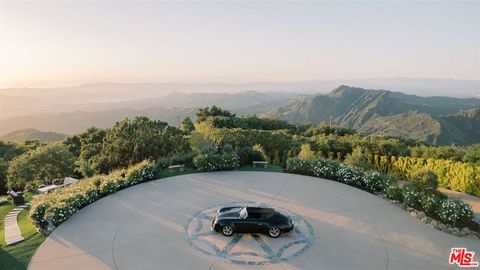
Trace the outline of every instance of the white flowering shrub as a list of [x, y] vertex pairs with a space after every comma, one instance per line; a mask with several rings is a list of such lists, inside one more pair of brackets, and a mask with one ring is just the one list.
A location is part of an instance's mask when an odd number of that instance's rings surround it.
[[360, 187], [362, 183], [362, 177], [363, 173], [360, 171], [349, 165], [344, 164], [340, 164], [337, 174], [338, 180], [345, 183], [349, 185]]
[[383, 191], [387, 198], [401, 202], [417, 210], [424, 210], [426, 214], [432, 217], [439, 217], [442, 222], [454, 225], [467, 225], [473, 221], [473, 213], [469, 205], [460, 201], [454, 201], [447, 199], [445, 195], [425, 187], [422, 183], [414, 182], [407, 183], [404, 187], [400, 186], [396, 177], [389, 176], [372, 171], [363, 172], [360, 169], [334, 161], [325, 159], [315, 160], [305, 160], [297, 158], [292, 158], [287, 160], [286, 165], [286, 171], [292, 173], [307, 175], [311, 175], [327, 179], [336, 180], [365, 190], [371, 192], [376, 192]]
[[228, 154], [224, 153], [225, 154], [200, 154], [194, 158], [194, 164], [198, 171], [204, 172], [208, 171], [231, 170], [238, 168], [240, 164], [238, 155], [236, 153], [232, 153]]
[[300, 174], [309, 175], [314, 175], [315, 171], [314, 172], [313, 165], [314, 161], [295, 158], [291, 158], [293, 159], [288, 159], [286, 162], [286, 171], [289, 172]]
[[386, 175], [381, 174], [375, 171], [369, 171], [364, 173], [362, 177], [362, 188], [367, 191], [371, 192], [375, 192], [384, 191], [385, 187], [396, 182], [396, 179], [393, 178]]
[[140, 165], [142, 166], [137, 166], [129, 168], [126, 174], [126, 178], [124, 179], [127, 183], [127, 186], [129, 186], [137, 184], [142, 182], [149, 181], [153, 179], [155, 174], [155, 166], [152, 164], [147, 162], [147, 163]]
[[439, 205], [437, 208], [436, 214], [442, 222], [456, 226], [466, 226], [473, 221], [473, 213], [472, 209], [470, 205], [462, 201], [458, 200], [444, 199]]
[[318, 160], [312, 161], [313, 165], [313, 175], [323, 178], [327, 179], [336, 180], [338, 179], [338, 170], [340, 166], [341, 163], [340, 163], [336, 161], [325, 159], [322, 159]]
[[286, 170], [288, 172], [306, 175], [311, 175], [322, 178], [339, 181], [351, 185], [358, 187], [370, 192], [382, 191], [389, 184], [397, 181], [391, 177], [379, 174], [378, 172], [364, 172], [351, 166], [343, 164], [337, 161], [325, 159], [311, 160], [306, 160], [295, 158], [287, 159]]
[[403, 200], [402, 188], [397, 184], [399, 183], [392, 183], [388, 185], [387, 185], [384, 190], [385, 194], [389, 199], [398, 201], [402, 202]]
[[408, 206], [418, 210], [422, 210], [422, 201], [424, 197], [425, 193], [424, 192], [420, 187], [420, 186], [415, 183], [411, 182], [413, 183], [406, 184], [403, 188], [402, 190], [403, 202]]
[[116, 183], [112, 181], [103, 181], [99, 188], [99, 191], [102, 196], [106, 196], [115, 192], [118, 190], [118, 187]]
[[435, 216], [436, 214], [437, 209], [440, 205], [446, 198], [446, 196], [439, 192], [427, 192], [423, 197], [421, 202], [422, 208], [425, 213], [430, 216]]
[[46, 223], [45, 217], [49, 214], [53, 216], [52, 221], [55, 226], [57, 226], [66, 220], [78, 210], [106, 195], [113, 193], [122, 188], [128, 187], [144, 181], [152, 180], [155, 172], [154, 165], [149, 162], [145, 161], [131, 167], [127, 170], [121, 170], [115, 171], [107, 175], [96, 176], [79, 181], [66, 187], [59, 188], [49, 193], [38, 195], [32, 200], [31, 205], [30, 216], [39, 226]]

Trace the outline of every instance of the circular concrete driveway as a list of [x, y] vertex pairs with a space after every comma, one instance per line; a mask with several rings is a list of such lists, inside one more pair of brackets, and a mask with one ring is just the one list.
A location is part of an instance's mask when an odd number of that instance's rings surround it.
[[[248, 268], [261, 269], [458, 269], [447, 262], [451, 247], [465, 247], [475, 252], [480, 253], [480, 241], [459, 238], [438, 231], [413, 218], [397, 207], [373, 195], [337, 182], [310, 177], [290, 174], [258, 172], [215, 172], [179, 176], [145, 183], [118, 192], [88, 206], [77, 213], [53, 232], [38, 249], [29, 265], [30, 270], [47, 269], [240, 269]], [[274, 240], [262, 235], [239, 235], [228, 239], [218, 234], [195, 234], [195, 238], [204, 237], [208, 246], [199, 248], [190, 240], [192, 221], [197, 218], [209, 221], [203, 215], [216, 206], [241, 201], [247, 201], [266, 204], [283, 209], [298, 216], [297, 221], [311, 226], [311, 236], [308, 225], [296, 235], [294, 231]], [[240, 257], [254, 255], [274, 260], [260, 260], [257, 265], [253, 258]], [[216, 249], [217, 253], [201, 252], [209, 247]], [[287, 259], [275, 260], [276, 254]], [[230, 256], [237, 256], [235, 260], [229, 260]], [[289, 257], [283, 253], [295, 254]]]

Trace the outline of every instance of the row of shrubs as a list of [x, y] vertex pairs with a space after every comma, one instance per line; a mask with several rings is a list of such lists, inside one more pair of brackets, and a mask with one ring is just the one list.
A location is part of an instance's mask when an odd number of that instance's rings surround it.
[[144, 161], [127, 169], [117, 170], [107, 175], [99, 175], [88, 178], [66, 187], [55, 190], [50, 193], [38, 195], [32, 202], [30, 214], [32, 218], [37, 225], [37, 227], [44, 228], [47, 223], [45, 218], [47, 214], [52, 214], [52, 223], [57, 226], [66, 220], [78, 210], [99, 199], [117, 191], [136, 184], [154, 179], [155, 169], [154, 163]]
[[438, 180], [439, 186], [453, 190], [470, 194], [477, 196], [480, 196], [480, 167], [468, 163], [456, 162], [451, 160], [435, 159], [430, 159], [410, 157], [380, 156], [374, 156], [374, 164], [377, 171], [388, 174], [395, 174], [405, 179], [413, 179], [414, 174], [419, 170], [425, 168], [430, 170], [437, 176]]
[[165, 157], [161, 158], [156, 161], [156, 167], [157, 171], [167, 168], [171, 165], [181, 164], [187, 167], [195, 168], [199, 171], [234, 170], [241, 166], [252, 164], [252, 161], [264, 161], [265, 157], [259, 148], [247, 146], [238, 148], [234, 151], [231, 145], [226, 144], [222, 149], [217, 149], [218, 147], [214, 146], [207, 150], [198, 153], [192, 152], [184, 153], [171, 157]]
[[237, 169], [240, 165], [239, 156], [234, 152], [230, 153], [226, 153], [214, 154], [206, 153], [208, 154], [201, 154], [195, 157], [194, 164], [198, 171], [204, 172], [208, 171], [231, 170]]
[[473, 212], [469, 204], [459, 200], [454, 200], [448, 199], [443, 193], [436, 191], [428, 182], [414, 181], [403, 184], [395, 177], [373, 171], [364, 171], [337, 161], [324, 159], [314, 160], [306, 160], [294, 158], [287, 160], [286, 169], [287, 172], [314, 176], [337, 181], [359, 188], [372, 193], [384, 193], [388, 198], [402, 202], [413, 209], [426, 212], [425, 214], [446, 224], [450, 224], [454, 226], [475, 226], [473, 216]]
[[52, 223], [57, 226], [66, 220], [78, 210], [99, 199], [120, 190], [136, 184], [155, 179], [158, 172], [174, 164], [183, 164], [187, 167], [196, 167], [198, 171], [206, 171], [229, 170], [238, 168], [240, 166], [238, 153], [232, 151], [228, 152], [223, 151], [218, 153], [188, 153], [182, 154], [169, 158], [163, 158], [153, 162], [145, 161], [135, 165], [127, 169], [122, 169], [114, 171], [106, 175], [98, 175], [84, 179], [72, 185], [44, 194], [37, 196], [32, 202], [30, 215], [39, 228], [44, 228], [47, 224], [46, 217], [47, 213], [52, 215]]

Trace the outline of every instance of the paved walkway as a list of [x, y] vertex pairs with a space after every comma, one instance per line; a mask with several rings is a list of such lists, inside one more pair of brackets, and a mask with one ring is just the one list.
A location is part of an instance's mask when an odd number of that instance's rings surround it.
[[[452, 247], [464, 247], [476, 253], [480, 253], [480, 241], [456, 237], [432, 228], [392, 204], [373, 195], [337, 182], [312, 177], [282, 173], [256, 172], [215, 172], [178, 176], [137, 185], [108, 196], [84, 208], [56, 229], [37, 250], [29, 265], [29, 270], [52, 269], [206, 269], [321, 269], [336, 270], [340, 269], [373, 270], [460, 269], [455, 265], [450, 265], [448, 259]], [[216, 208], [228, 202], [250, 201], [288, 210], [298, 216], [297, 225], [299, 230], [275, 239], [262, 235], [238, 235], [229, 238], [204, 230]], [[275, 261], [264, 265], [252, 265], [243, 263], [260, 259]], [[297, 237], [297, 241], [291, 245], [284, 245], [293, 237]]]
[[21, 211], [30, 206], [25, 204], [24, 205], [18, 206], [11, 211], [7, 214], [4, 220], [5, 230], [5, 241], [7, 245], [10, 245], [24, 240], [17, 222], [17, 217], [20, 212]]

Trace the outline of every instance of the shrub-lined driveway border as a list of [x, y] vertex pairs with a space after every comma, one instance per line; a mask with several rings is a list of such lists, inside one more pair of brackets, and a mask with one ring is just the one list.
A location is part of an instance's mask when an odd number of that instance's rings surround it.
[[[480, 241], [455, 237], [436, 230], [422, 223], [394, 205], [371, 194], [337, 182], [306, 176], [281, 173], [257, 172], [240, 172], [236, 171], [184, 175], [148, 182], [125, 189], [95, 202], [79, 211], [55, 230], [39, 248], [30, 262], [29, 269], [221, 269], [229, 268], [308, 269], [457, 269], [447, 262], [451, 247], [463, 247], [479, 253]], [[314, 244], [304, 253], [287, 261], [262, 266], [233, 264], [205, 254], [193, 248], [185, 239], [185, 225], [197, 213], [213, 206], [236, 201], [253, 201], [287, 209], [300, 215], [307, 220], [315, 232]], [[237, 252], [254, 248], [247, 241], [236, 245]], [[275, 246], [275, 239], [270, 239], [262, 236], [269, 246]], [[214, 235], [213, 241], [222, 241], [224, 236]]]

